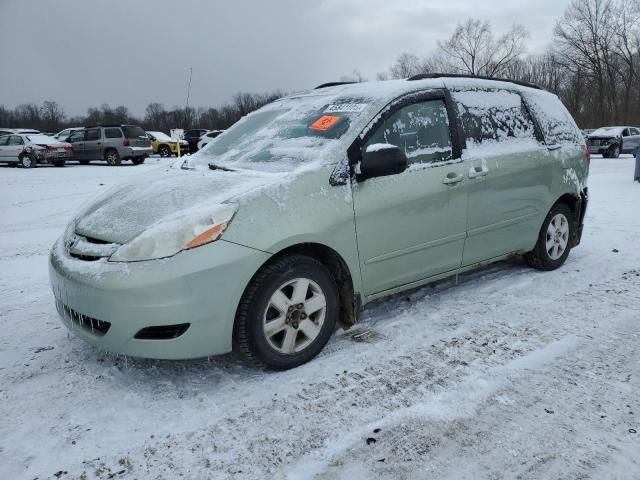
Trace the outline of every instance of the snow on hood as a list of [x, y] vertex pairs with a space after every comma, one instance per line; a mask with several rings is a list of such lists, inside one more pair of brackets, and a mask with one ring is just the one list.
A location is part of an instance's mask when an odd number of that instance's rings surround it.
[[172, 168], [119, 187], [105, 194], [81, 213], [75, 220], [75, 229], [78, 234], [110, 242], [122, 244], [127, 243], [151, 226], [181, 211], [199, 206], [212, 206], [223, 203], [237, 196], [254, 190], [258, 188], [282, 182], [288, 175], [278, 175], [246, 170], [233, 172], [217, 171], [189, 171]]
[[621, 136], [623, 131], [625, 127], [605, 127], [597, 129], [588, 135], [590, 137], [610, 137]]

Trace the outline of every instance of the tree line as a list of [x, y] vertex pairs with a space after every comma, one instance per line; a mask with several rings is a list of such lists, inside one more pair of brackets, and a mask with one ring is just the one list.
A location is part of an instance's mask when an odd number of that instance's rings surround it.
[[[378, 73], [377, 79], [405, 78], [424, 73], [452, 73], [511, 79], [538, 85], [558, 95], [582, 128], [593, 128], [606, 125], [640, 125], [640, 0], [573, 0], [555, 25], [552, 40], [544, 53], [527, 55], [528, 31], [522, 26], [514, 23], [505, 34], [496, 37], [489, 22], [471, 18], [459, 24], [450, 37], [437, 42], [437, 49], [422, 56], [412, 53], [402, 53], [386, 71]], [[40, 106], [30, 103], [20, 105], [12, 110], [0, 105], [0, 126], [37, 128], [43, 131], [57, 131], [68, 126], [115, 123], [136, 123], [148, 130], [168, 131], [172, 128], [190, 128], [225, 129], [250, 112], [282, 96], [281, 90], [264, 94], [238, 93], [226, 104], [217, 108], [175, 107], [167, 110], [161, 103], [148, 104], [143, 119], [135, 118], [124, 105], [113, 108], [106, 104], [98, 108], [89, 108], [86, 116], [68, 118], [56, 101], [46, 101]], [[340, 80], [365, 81], [358, 69]]]
[[140, 125], [146, 130], [169, 132], [173, 128], [184, 128], [225, 129], [231, 126], [243, 116], [283, 96], [283, 92], [275, 91], [267, 94], [244, 93], [236, 93], [230, 101], [218, 108], [211, 107], [205, 108], [181, 107], [165, 108], [162, 103], [152, 102], [146, 107], [144, 118], [138, 118], [130, 113], [127, 107], [122, 105], [113, 108], [107, 104], [97, 107], [89, 107], [85, 116], [68, 117], [61, 106], [55, 100], [44, 101], [41, 106], [34, 103], [21, 104], [12, 110], [0, 104], [0, 127], [23, 128], [33, 128], [45, 132], [57, 132], [65, 128], [81, 126], [115, 124], [133, 124]]

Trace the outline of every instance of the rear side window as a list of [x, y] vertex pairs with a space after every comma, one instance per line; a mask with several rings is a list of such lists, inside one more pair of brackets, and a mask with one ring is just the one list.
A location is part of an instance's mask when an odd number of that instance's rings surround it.
[[141, 127], [137, 126], [123, 126], [122, 129], [124, 133], [125, 137], [130, 138], [144, 137], [146, 136], [145, 132]]
[[86, 131], [86, 141], [92, 141], [99, 140], [101, 137], [100, 129], [89, 129], [87, 130]]
[[519, 94], [504, 90], [467, 90], [451, 92], [461, 126], [466, 139], [467, 149], [483, 144], [499, 142], [508, 142], [521, 139], [536, 140], [534, 124]]
[[105, 131], [105, 138], [122, 138], [122, 133], [120, 129], [118, 128], [105, 128], [104, 133]]
[[452, 151], [448, 117], [444, 101], [437, 99], [408, 105], [399, 109], [388, 118], [384, 122], [369, 139], [364, 147], [364, 152], [370, 145], [381, 144], [391, 144], [402, 148], [405, 152], [409, 163], [430, 163], [444, 161], [452, 159]]
[[523, 92], [523, 96], [532, 113], [537, 120], [547, 145], [566, 144], [564, 143], [584, 145], [584, 138], [570, 114], [556, 95], [541, 90], [539, 91], [528, 90]]
[[19, 136], [13, 135], [14, 136], [10, 136], [8, 144], [11, 145], [23, 145], [24, 143], [23, 139]]

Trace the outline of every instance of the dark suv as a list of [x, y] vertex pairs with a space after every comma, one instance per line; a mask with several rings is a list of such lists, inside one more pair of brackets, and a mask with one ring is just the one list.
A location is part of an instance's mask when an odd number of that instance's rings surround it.
[[65, 140], [73, 145], [73, 160], [77, 160], [86, 165], [92, 160], [104, 160], [110, 165], [120, 165], [123, 160], [130, 160], [135, 164], [141, 164], [152, 153], [152, 149], [149, 138], [141, 127], [134, 125], [107, 125], [87, 127], [79, 130], [72, 131]]
[[201, 137], [205, 135], [209, 130], [205, 129], [189, 129], [184, 134], [184, 138], [189, 144], [189, 153], [195, 153], [198, 149], [198, 142], [200, 141]]

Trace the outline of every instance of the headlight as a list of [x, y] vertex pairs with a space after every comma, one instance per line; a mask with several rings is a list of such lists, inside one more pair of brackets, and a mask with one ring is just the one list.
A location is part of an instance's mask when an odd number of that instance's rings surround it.
[[199, 208], [181, 212], [153, 225], [128, 243], [120, 247], [108, 260], [114, 262], [130, 262], [163, 258], [172, 256], [183, 250], [195, 248], [215, 241], [220, 238], [237, 211], [237, 205], [225, 205], [210, 207]]

